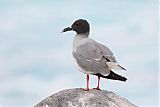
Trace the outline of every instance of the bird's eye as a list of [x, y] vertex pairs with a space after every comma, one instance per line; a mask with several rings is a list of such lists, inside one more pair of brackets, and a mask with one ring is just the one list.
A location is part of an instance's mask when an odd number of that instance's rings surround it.
[[80, 24], [81, 23], [76, 23], [76, 26], [79, 26]]

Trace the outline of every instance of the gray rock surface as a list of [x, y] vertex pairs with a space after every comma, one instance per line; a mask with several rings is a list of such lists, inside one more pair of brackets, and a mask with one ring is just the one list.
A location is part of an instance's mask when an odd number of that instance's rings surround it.
[[83, 91], [85, 90], [77, 88], [75, 89], [70, 89], [64, 90], [54, 94], [43, 100], [43, 101], [33, 107], [137, 107], [137, 106], [131, 103], [127, 100], [119, 96], [112, 92], [103, 90], [98, 90], [92, 89], [88, 91]]

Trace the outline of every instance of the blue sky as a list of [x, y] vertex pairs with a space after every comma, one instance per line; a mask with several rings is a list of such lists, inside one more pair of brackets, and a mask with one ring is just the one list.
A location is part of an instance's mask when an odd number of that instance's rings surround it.
[[[90, 37], [108, 46], [113, 51], [114, 55], [120, 64], [124, 66], [127, 70], [126, 72], [119, 72], [124, 75], [129, 79], [126, 83], [102, 79], [101, 84], [101, 88], [104, 90], [109, 90], [114, 92], [123, 97], [127, 98], [128, 100], [141, 107], [158, 107], [158, 0], [95, 0], [97, 1], [89, 0], [83, 0], [79, 1], [71, 0], [66, 1], [58, 0], [1, 0], [0, 3], [0, 87], [0, 107], [29, 107], [34, 105], [50, 95], [61, 90], [70, 88], [85, 87], [85, 75], [79, 72], [74, 65], [71, 52], [72, 50], [72, 41], [75, 34], [74, 32], [70, 32], [63, 34], [60, 33], [63, 28], [71, 25], [76, 20], [80, 18], [86, 19], [90, 23], [91, 29]], [[97, 77], [91, 76], [90, 88], [96, 87], [97, 83]]]

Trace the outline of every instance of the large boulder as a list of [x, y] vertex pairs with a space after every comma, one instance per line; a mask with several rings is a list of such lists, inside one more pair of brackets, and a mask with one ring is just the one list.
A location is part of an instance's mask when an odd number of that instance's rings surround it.
[[83, 89], [78, 88], [74, 89], [70, 89], [64, 90], [54, 94], [43, 100], [43, 101], [33, 107], [137, 107], [137, 106], [133, 104], [124, 98], [121, 97], [110, 91], [100, 90], [92, 89], [88, 91], [84, 91]]

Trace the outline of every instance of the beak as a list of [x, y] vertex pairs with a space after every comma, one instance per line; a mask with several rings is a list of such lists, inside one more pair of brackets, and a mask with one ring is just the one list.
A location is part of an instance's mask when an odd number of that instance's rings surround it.
[[69, 27], [68, 27], [64, 29], [63, 29], [61, 33], [69, 31], [72, 31], [73, 29]]

